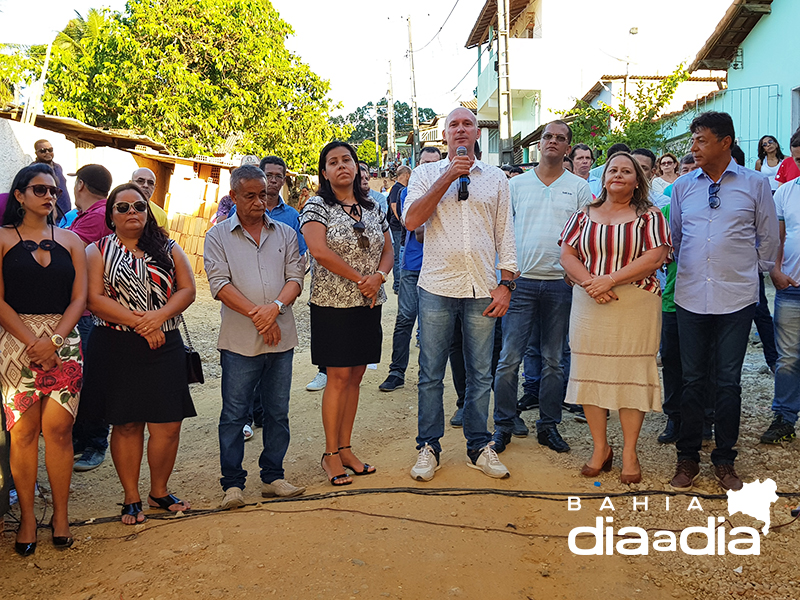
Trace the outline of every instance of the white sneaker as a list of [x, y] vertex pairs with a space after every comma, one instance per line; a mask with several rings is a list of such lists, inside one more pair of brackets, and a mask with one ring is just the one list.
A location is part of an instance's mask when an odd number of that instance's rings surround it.
[[243, 433], [244, 441], [248, 441], [253, 438], [254, 434], [252, 427], [248, 424], [245, 424], [243, 428]]
[[305, 387], [309, 391], [319, 391], [324, 390], [327, 384], [327, 375], [324, 373], [318, 372], [314, 379]]
[[493, 447], [495, 443], [491, 442], [482, 449], [480, 454], [475, 463], [467, 456], [467, 465], [472, 468], [483, 471], [487, 475], [494, 478], [508, 478], [510, 474], [508, 470], [499, 459]]
[[277, 479], [269, 483], [262, 483], [262, 497], [294, 497], [303, 494], [306, 488], [304, 487], [298, 487], [291, 484], [284, 479]]
[[230, 487], [225, 492], [224, 497], [220, 506], [224, 509], [230, 509], [242, 507], [245, 504], [242, 489], [237, 487]]
[[419, 452], [416, 463], [410, 471], [411, 477], [418, 481], [429, 481], [433, 479], [436, 470], [439, 470], [441, 467], [432, 447], [426, 444]]

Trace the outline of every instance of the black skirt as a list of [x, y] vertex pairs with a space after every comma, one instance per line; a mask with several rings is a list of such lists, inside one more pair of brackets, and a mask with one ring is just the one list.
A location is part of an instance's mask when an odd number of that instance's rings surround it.
[[80, 411], [87, 411], [87, 417], [116, 425], [138, 422], [159, 423], [175, 422], [197, 415], [189, 391], [184, 346], [179, 330], [165, 332], [166, 344], [155, 350], [151, 350], [146, 340], [134, 332], [122, 331], [103, 326], [94, 326], [89, 336], [84, 359], [84, 380], [81, 396]]
[[349, 367], [380, 363], [382, 342], [381, 313], [381, 306], [369, 307], [335, 308], [318, 306], [310, 303], [311, 351], [312, 363], [319, 366], [332, 367]]

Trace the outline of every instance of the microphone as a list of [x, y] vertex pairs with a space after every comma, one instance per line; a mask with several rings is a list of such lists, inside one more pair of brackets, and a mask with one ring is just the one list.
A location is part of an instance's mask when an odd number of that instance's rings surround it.
[[[468, 186], [470, 182], [470, 178], [465, 175], [459, 176], [458, 191], [458, 200], [461, 201], [467, 200], [469, 196]], [[467, 149], [463, 146], [459, 146], [456, 152], [458, 156], [467, 156]]]

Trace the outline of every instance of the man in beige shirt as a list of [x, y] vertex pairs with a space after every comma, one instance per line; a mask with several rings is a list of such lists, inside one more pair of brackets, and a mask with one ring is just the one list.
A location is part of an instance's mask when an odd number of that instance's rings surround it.
[[300, 255], [295, 230], [265, 215], [267, 182], [264, 172], [255, 165], [246, 165], [232, 171], [230, 195], [237, 207], [235, 215], [210, 229], [205, 238], [204, 261], [212, 295], [222, 302], [221, 321], [218, 345], [221, 355], [222, 377], [222, 408], [219, 425], [220, 457], [222, 476], [220, 482], [224, 491], [223, 508], [235, 508], [244, 504], [243, 493], [247, 472], [242, 467], [244, 451], [243, 427], [247, 422], [254, 401], [261, 401], [265, 417], [262, 435], [264, 447], [259, 460], [263, 496], [292, 497], [303, 493], [305, 489], [293, 486], [284, 479], [283, 461], [289, 444], [288, 408], [291, 385], [293, 350], [297, 343], [297, 333], [291, 305], [301, 293], [304, 274], [304, 260]]

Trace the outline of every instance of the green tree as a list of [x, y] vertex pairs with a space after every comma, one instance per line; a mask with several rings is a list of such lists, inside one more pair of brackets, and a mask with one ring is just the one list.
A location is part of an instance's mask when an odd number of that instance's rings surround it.
[[634, 92], [627, 95], [626, 105], [615, 108], [601, 102], [598, 109], [580, 100], [577, 107], [560, 113], [563, 117], [572, 117], [573, 144], [584, 143], [595, 149], [598, 156], [598, 164], [602, 164], [605, 159], [604, 151], [615, 143], [622, 142], [633, 148], [648, 148], [655, 151], [663, 149], [664, 139], [660, 132], [661, 126], [657, 119], [660, 114], [672, 99], [679, 84], [690, 76], [682, 64], [670, 75], [662, 80], [649, 84], [640, 81]]
[[128, 0], [124, 13], [90, 11], [85, 19], [79, 15], [70, 22], [54, 43], [44, 100], [46, 113], [74, 117], [96, 126], [135, 130], [165, 143], [175, 152], [184, 156], [232, 151], [261, 155], [268, 153], [280, 154], [293, 170], [308, 171], [316, 168], [319, 149], [333, 138], [346, 138], [350, 131], [331, 122], [330, 111], [336, 107], [327, 96], [330, 87], [285, 47], [285, 39], [294, 32], [267, 0]]
[[[376, 154], [376, 146], [374, 141], [370, 139], [366, 139], [360, 143], [357, 149], [357, 153], [358, 159], [365, 162], [372, 167], [377, 167], [379, 166]], [[381, 152], [382, 157], [382, 148], [378, 147], [378, 152]]]
[[[339, 116], [334, 118], [334, 123], [341, 127], [350, 126], [352, 130], [347, 141], [352, 144], [359, 144], [365, 140], [375, 138], [375, 106], [371, 101], [346, 116]], [[395, 113], [394, 118], [396, 135], [401, 136], [413, 130], [411, 107], [406, 102], [395, 101], [394, 106]], [[379, 116], [378, 120], [379, 142], [382, 147], [387, 147], [388, 119], [388, 100], [384, 97], [377, 104]], [[431, 108], [418, 109], [420, 123], [434, 119], [437, 113]]]

